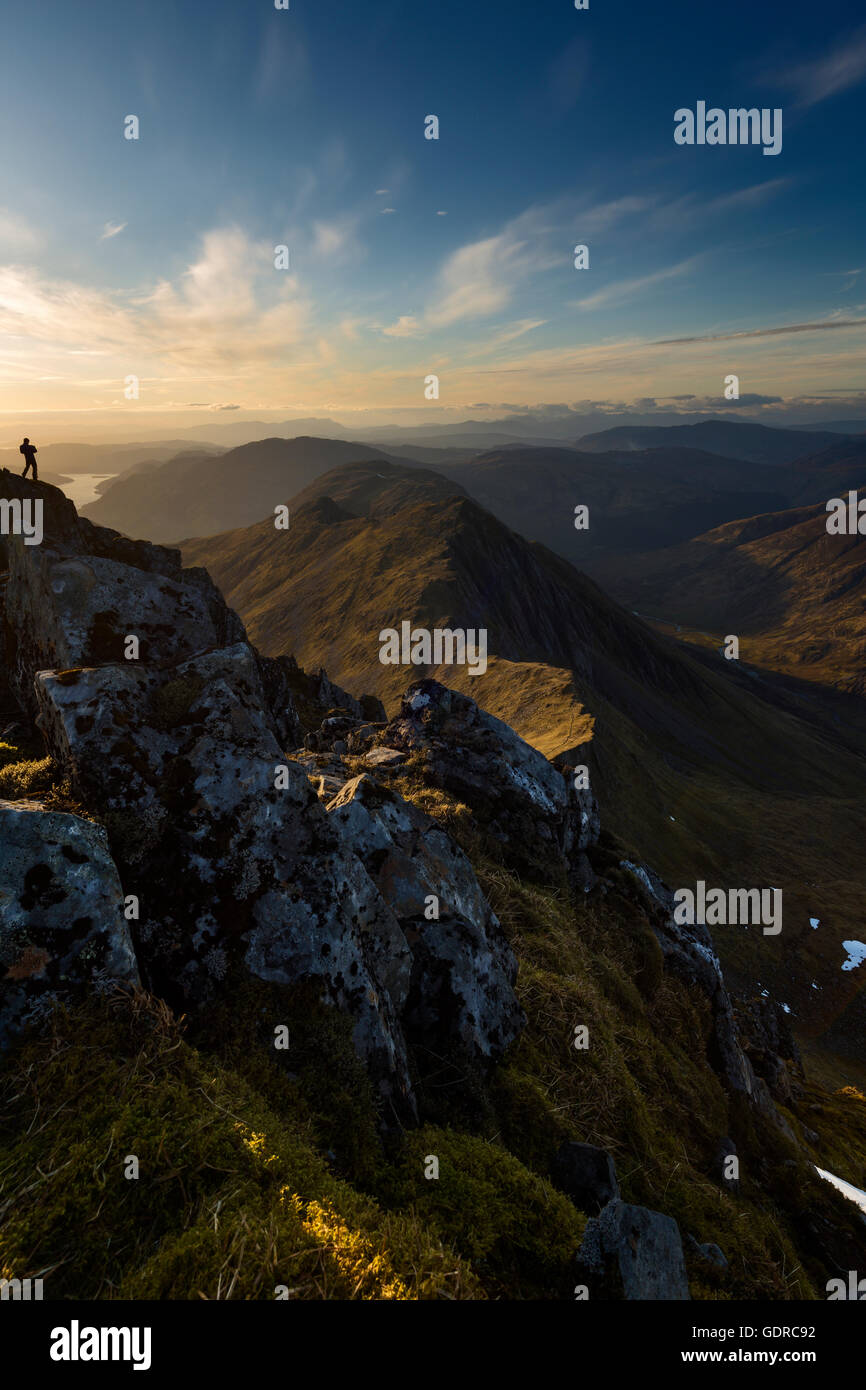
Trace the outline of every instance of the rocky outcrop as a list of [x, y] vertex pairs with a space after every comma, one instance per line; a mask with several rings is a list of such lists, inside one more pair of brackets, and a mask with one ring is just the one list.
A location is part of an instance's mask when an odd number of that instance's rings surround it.
[[499, 1056], [525, 1022], [511, 990], [517, 976], [517, 963], [478, 884], [468, 859], [438, 824], [394, 792], [375, 783], [368, 774], [361, 774], [346, 785], [327, 807], [331, 819], [339, 824], [399, 923], [411, 953], [411, 974], [402, 1017], [412, 1041], [429, 1049], [457, 1045], [459, 1049], [483, 1056]]
[[[314, 976], [322, 982], [323, 996], [353, 1016], [355, 1044], [392, 1098], [410, 1101], [406, 1042], [433, 1039], [420, 1001], [434, 997], [442, 1014], [437, 1042], [458, 1042], [471, 1057], [497, 1057], [516, 1033], [521, 1018], [513, 997], [514, 964], [469, 865], [445, 834], [395, 796], [371, 813], [370, 793], [356, 787], [328, 812], [319, 801], [303, 767], [284, 757], [273, 732], [254, 654], [245, 642], [190, 658], [170, 671], [115, 665], [36, 677], [40, 721], [50, 752], [72, 775], [76, 787], [107, 824], [126, 889], [140, 899], [138, 946], [142, 966], [157, 991], [199, 1007], [213, 998], [229, 965], [239, 957], [256, 977], [283, 985]], [[425, 921], [424, 898], [432, 892], [444, 903], [441, 920]]]
[[[351, 1015], [355, 1048], [368, 1064], [386, 1102], [404, 1116], [414, 1111], [409, 1052], [414, 1045], [484, 1067], [503, 1052], [523, 1024], [514, 994], [515, 962], [465, 856], [436, 824], [392, 792], [378, 791], [368, 779], [335, 778], [330, 796], [319, 798], [305, 767], [284, 754], [285, 741], [297, 737], [310, 710], [335, 707], [325, 723], [333, 736], [347, 719], [359, 725], [385, 712], [376, 701], [356, 701], [324, 675], [305, 677], [290, 660], [264, 661], [247, 642], [239, 618], [226, 607], [204, 571], [181, 570], [177, 552], [129, 541], [78, 520], [63, 496], [48, 488], [48, 520], [41, 548], [11, 537], [7, 625], [15, 646], [15, 687], [36, 717], [51, 756], [70, 778], [74, 794], [104, 825], [131, 913], [137, 962], [146, 985], [188, 1011], [215, 999], [238, 970], [278, 986], [314, 980], [323, 999]], [[137, 652], [125, 649], [130, 633], [139, 639]]]
[[388, 746], [422, 753], [429, 777], [471, 804], [496, 803], [496, 817], [491, 823], [505, 836], [526, 818], [535, 821], [536, 832], [547, 838], [539, 828], [544, 824], [565, 853], [588, 846], [598, 834], [597, 810], [587, 794], [573, 793], [559, 770], [504, 723], [480, 708], [473, 700], [428, 678], [411, 685], [402, 701], [399, 714], [387, 727], [381, 741]]
[[509, 862], [551, 869], [565, 867], [573, 877], [589, 874], [584, 851], [598, 840], [599, 828], [598, 807], [589, 790], [576, 789], [573, 780], [522, 739], [509, 726], [480, 708], [472, 699], [429, 678], [412, 683], [402, 701], [398, 716], [381, 729], [368, 721], [366, 728], [330, 730], [323, 727], [310, 746], [337, 751], [338, 742], [345, 743], [345, 751], [364, 753], [369, 766], [396, 765], [411, 757], [425, 782], [444, 789], [469, 806], [489, 834], [508, 848]]
[[68, 997], [85, 988], [110, 987], [115, 982], [130, 986], [138, 985], [138, 970], [126, 916], [121, 885], [104, 829], [75, 815], [49, 811], [39, 801], [0, 802], [0, 966], [3, 972], [0, 994], [0, 1046], [4, 1046], [19, 1030], [38, 1019], [46, 1006], [59, 996]]
[[33, 675], [41, 669], [65, 669], [125, 660], [130, 636], [138, 642], [138, 661], [166, 669], [196, 652], [244, 639], [242, 621], [226, 605], [204, 569], [181, 569], [180, 551], [134, 541], [78, 518], [73, 506], [58, 489], [45, 484], [31, 484], [5, 471], [2, 476], [2, 494], [42, 502], [44, 538], [40, 545], [29, 546], [16, 536], [7, 540], [9, 579], [6, 595], [7, 662], [11, 687], [26, 710], [34, 711]]
[[793, 1035], [789, 1016], [780, 1005], [763, 996], [753, 996], [747, 1000], [738, 998], [735, 1005], [736, 1023], [753, 1070], [766, 1084], [774, 1099], [789, 1106], [802, 1096], [804, 1075], [801, 1056]]
[[651, 926], [661, 948], [666, 969], [689, 985], [700, 990], [709, 1001], [712, 1012], [713, 1030], [708, 1059], [730, 1089], [744, 1095], [793, 1142], [795, 1137], [786, 1119], [778, 1112], [766, 1083], [755, 1071], [741, 1040], [732, 999], [725, 984], [721, 966], [707, 927], [699, 923], [684, 925], [674, 922], [674, 894], [650, 868], [623, 860], [621, 864], [639, 884]]

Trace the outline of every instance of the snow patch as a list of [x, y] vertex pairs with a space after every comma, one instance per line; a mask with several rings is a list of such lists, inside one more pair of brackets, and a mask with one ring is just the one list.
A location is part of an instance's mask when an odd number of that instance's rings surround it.
[[823, 1179], [831, 1184], [846, 1197], [857, 1205], [866, 1216], [866, 1193], [844, 1180], [837, 1177], [829, 1172], [816, 1167], [816, 1170]]
[[842, 943], [843, 947], [848, 953], [848, 959], [842, 964], [841, 969], [844, 971], [852, 971], [866, 960], [866, 944], [856, 940], [847, 940]]

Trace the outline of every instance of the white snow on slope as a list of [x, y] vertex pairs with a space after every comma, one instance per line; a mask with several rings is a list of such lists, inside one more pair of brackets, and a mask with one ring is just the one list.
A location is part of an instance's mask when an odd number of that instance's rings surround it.
[[866, 1216], [866, 1193], [844, 1180], [826, 1171], [816, 1167], [816, 1170], [822, 1178], [830, 1183], [847, 1198], [859, 1206], [862, 1213]]
[[866, 944], [856, 940], [847, 940], [842, 943], [844, 948], [848, 953], [848, 958], [842, 965], [841, 969], [844, 971], [851, 971], [858, 967], [866, 958]]

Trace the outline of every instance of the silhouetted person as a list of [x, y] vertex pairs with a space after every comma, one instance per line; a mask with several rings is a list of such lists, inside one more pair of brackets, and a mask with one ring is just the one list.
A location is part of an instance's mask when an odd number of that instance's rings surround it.
[[29, 439], [25, 437], [19, 451], [26, 458], [25, 467], [21, 477], [27, 477], [28, 470], [32, 469], [33, 481], [38, 481], [37, 460], [36, 462], [37, 447], [30, 443]]

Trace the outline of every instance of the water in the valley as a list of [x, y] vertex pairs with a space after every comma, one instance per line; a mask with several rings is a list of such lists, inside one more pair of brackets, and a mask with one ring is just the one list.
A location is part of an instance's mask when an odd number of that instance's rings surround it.
[[99, 485], [117, 476], [117, 473], [78, 473], [71, 476], [65, 474], [63, 480], [59, 484], [66, 496], [70, 498], [78, 509], [97, 499]]

